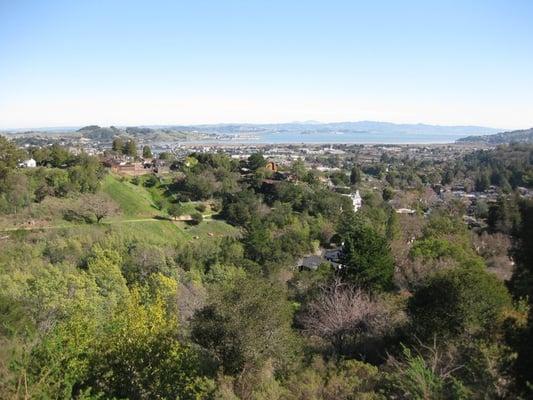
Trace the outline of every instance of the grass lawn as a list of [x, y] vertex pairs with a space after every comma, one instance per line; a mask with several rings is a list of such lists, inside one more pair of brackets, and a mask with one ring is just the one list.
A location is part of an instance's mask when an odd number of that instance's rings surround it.
[[115, 176], [108, 174], [105, 178], [102, 184], [102, 191], [106, 193], [116, 202], [117, 202], [122, 211], [124, 216], [133, 217], [148, 217], [160, 214], [160, 211], [155, 207], [151, 194], [142, 186], [138, 186], [131, 183], [126, 180], [122, 181]]
[[170, 221], [160, 220], [154, 220], [152, 221], [128, 222], [129, 221], [120, 222], [110, 225], [112, 230], [120, 234], [129, 239], [133, 239], [157, 245], [158, 244], [165, 244], [190, 240], [190, 236], [179, 226]]
[[198, 225], [190, 225], [184, 222], [178, 222], [177, 224], [192, 238], [197, 237], [201, 239], [208, 237], [214, 237], [231, 236], [235, 237], [239, 235], [240, 231], [236, 228], [221, 220], [206, 219]]
[[[140, 217], [167, 216], [167, 208], [171, 203], [171, 199], [164, 195], [165, 186], [161, 185], [150, 187], [142, 186], [146, 179], [141, 178], [138, 186], [133, 184], [114, 175], [110, 174], [105, 177], [102, 186], [102, 191], [108, 194], [118, 204], [122, 211], [122, 217]], [[196, 206], [202, 202], [191, 201], [181, 203], [183, 214], [190, 214], [197, 212]], [[163, 205], [163, 210], [159, 210], [156, 206], [156, 203]]]

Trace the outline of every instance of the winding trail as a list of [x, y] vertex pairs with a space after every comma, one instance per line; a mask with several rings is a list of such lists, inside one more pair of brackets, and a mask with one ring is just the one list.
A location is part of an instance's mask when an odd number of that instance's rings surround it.
[[[150, 221], [155, 222], [186, 222], [192, 219], [190, 216], [182, 216], [181, 218], [174, 220], [161, 217], [136, 218], [132, 219], [123, 219], [117, 220], [103, 221], [98, 224], [92, 224], [95, 225], [111, 225], [123, 223], [129, 223], [146, 222]], [[13, 227], [0, 229], [0, 233], [4, 233], [18, 231], [22, 230], [27, 231], [52, 230], [53, 229], [66, 229], [86, 226], [91, 224], [75, 224], [71, 225], [60, 225], [38, 226], [29, 226]], [[212, 214], [203, 215], [204, 220], [208, 220], [212, 219]], [[0, 237], [1, 240], [5, 237]]]

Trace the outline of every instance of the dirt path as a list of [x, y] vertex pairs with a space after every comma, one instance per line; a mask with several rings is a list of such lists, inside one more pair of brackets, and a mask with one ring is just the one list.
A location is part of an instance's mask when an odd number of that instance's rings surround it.
[[[60, 225], [40, 226], [12, 227], [8, 228], [0, 229], [0, 233], [12, 232], [21, 230], [28, 231], [48, 230], [55, 229], [62, 229], [80, 227], [86, 226], [89, 224], [78, 224], [74, 225]], [[174, 220], [162, 218], [151, 217], [147, 218], [125, 219], [118, 220], [104, 221], [97, 225], [110, 225], [122, 223], [131, 223], [152, 221], [155, 222], [185, 222], [192, 219], [189, 215], [189, 219], [180, 219]], [[204, 220], [208, 220], [212, 219], [212, 214], [204, 214]], [[1, 239], [5, 238], [0, 236], [0, 240]]]
[[[0, 229], [0, 233], [3, 232], [11, 232], [21, 230], [29, 231], [38, 230], [63, 229], [79, 227], [86, 226], [90, 224], [77, 224], [73, 225], [58, 225], [40, 226], [12, 227], [8, 228]], [[163, 221], [171, 221], [166, 219], [150, 217], [151, 218], [126, 219], [122, 220], [108, 221], [104, 221], [100, 223], [94, 225], [109, 225], [121, 223], [156, 221], [162, 222]]]

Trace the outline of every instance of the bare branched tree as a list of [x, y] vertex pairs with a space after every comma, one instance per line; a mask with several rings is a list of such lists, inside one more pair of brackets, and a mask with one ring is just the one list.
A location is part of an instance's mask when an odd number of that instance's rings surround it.
[[80, 197], [80, 207], [83, 214], [93, 216], [96, 218], [97, 224], [104, 218], [116, 214], [119, 210], [116, 204], [109, 196], [102, 194], [85, 194]]
[[400, 320], [406, 318], [402, 312], [395, 313], [381, 300], [372, 298], [367, 292], [336, 280], [329, 286], [323, 288], [318, 298], [309, 303], [300, 320], [307, 334], [317, 336], [330, 342], [337, 353], [342, 353], [348, 344], [364, 337], [381, 337], [396, 326]]

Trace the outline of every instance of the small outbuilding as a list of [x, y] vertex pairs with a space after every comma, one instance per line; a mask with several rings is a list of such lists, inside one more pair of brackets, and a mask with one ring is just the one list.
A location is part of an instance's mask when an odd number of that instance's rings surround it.
[[36, 161], [32, 158], [25, 160], [21, 163], [19, 165], [24, 168], [34, 168], [38, 165], [36, 165]]

